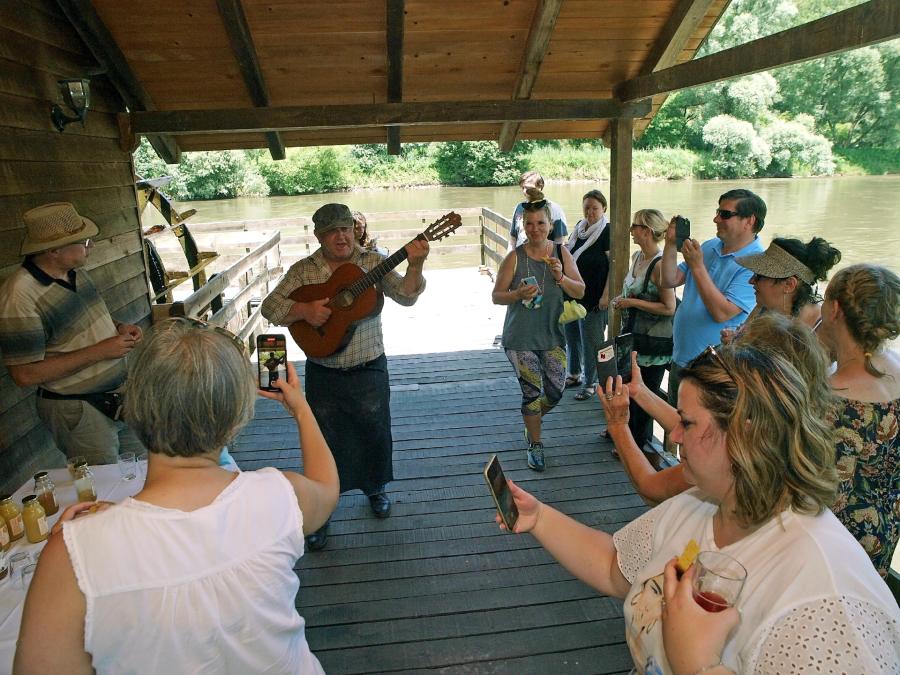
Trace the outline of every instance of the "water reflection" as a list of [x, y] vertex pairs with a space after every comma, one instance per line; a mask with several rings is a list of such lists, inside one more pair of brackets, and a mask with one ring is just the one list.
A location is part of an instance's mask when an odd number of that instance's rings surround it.
[[[678, 212], [691, 218], [695, 236], [702, 240], [715, 236], [712, 218], [719, 194], [736, 187], [748, 187], [766, 199], [769, 212], [761, 238], [766, 246], [774, 236], [788, 236], [807, 240], [814, 235], [822, 236], [843, 252], [841, 267], [858, 262], [874, 262], [900, 272], [900, 219], [897, 215], [900, 176], [768, 179], [750, 181], [680, 181], [636, 182], [633, 189], [632, 208], [659, 208], [667, 217]], [[183, 203], [183, 208], [196, 208], [198, 213], [191, 222], [211, 222], [227, 220], [254, 220], [309, 215], [323, 203], [331, 201], [343, 202], [365, 213], [434, 209], [443, 211], [455, 208], [487, 206], [509, 217], [522, 194], [516, 186], [499, 188], [470, 188], [436, 187], [360, 191], [287, 197], [251, 198]], [[546, 194], [564, 208], [571, 224], [580, 216], [582, 194], [597, 185], [590, 183], [547, 184]], [[456, 255], [433, 261], [440, 266], [457, 266], [462, 262], [473, 265], [476, 261], [460, 261]], [[382, 221], [375, 224], [374, 230], [395, 229], [397, 225]], [[598, 187], [609, 195], [609, 181], [601, 181]]]

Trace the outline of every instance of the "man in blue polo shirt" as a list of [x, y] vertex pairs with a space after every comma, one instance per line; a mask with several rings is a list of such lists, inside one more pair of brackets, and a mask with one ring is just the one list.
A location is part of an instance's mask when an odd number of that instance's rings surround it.
[[674, 344], [673, 359], [669, 380], [669, 402], [677, 408], [677, 392], [680, 381], [680, 371], [709, 345], [720, 344], [720, 330], [741, 325], [755, 305], [755, 293], [750, 283], [751, 271], [738, 265], [735, 258], [764, 251], [756, 234], [762, 229], [767, 211], [765, 202], [757, 195], [747, 189], [735, 189], [722, 194], [713, 220], [717, 227], [717, 237], [701, 244], [692, 239], [684, 241], [682, 248], [683, 262], [677, 266], [677, 257], [674, 218], [668, 229], [661, 265], [663, 286], [673, 288], [685, 284], [682, 301], [675, 315], [673, 331]]

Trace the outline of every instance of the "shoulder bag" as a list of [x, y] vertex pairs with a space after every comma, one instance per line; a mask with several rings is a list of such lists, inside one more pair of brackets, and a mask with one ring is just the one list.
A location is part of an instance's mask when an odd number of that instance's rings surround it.
[[[651, 313], [633, 307], [624, 310], [623, 327], [623, 333], [632, 333], [635, 352], [644, 356], [671, 356], [673, 352], [673, 316], [665, 316]], [[661, 257], [656, 257], [650, 263], [646, 271], [642, 288], [640, 293], [634, 297], [641, 300], [656, 302], [660, 299], [648, 293], [648, 287], [654, 269]]]

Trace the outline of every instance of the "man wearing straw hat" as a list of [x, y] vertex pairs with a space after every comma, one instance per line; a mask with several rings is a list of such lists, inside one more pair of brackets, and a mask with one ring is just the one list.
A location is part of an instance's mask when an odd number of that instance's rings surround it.
[[34, 208], [23, 214], [26, 233], [21, 249], [25, 259], [0, 288], [0, 352], [13, 380], [20, 387], [37, 386], [37, 413], [47, 426], [57, 445], [69, 457], [82, 456], [91, 464], [115, 462], [120, 448], [120, 431], [130, 448], [140, 451], [139, 442], [117, 417], [121, 391], [126, 375], [125, 356], [141, 341], [142, 333], [137, 325], [114, 322], [104, 301], [83, 268], [99, 231], [95, 223], [81, 216], [71, 203], [51, 203]]

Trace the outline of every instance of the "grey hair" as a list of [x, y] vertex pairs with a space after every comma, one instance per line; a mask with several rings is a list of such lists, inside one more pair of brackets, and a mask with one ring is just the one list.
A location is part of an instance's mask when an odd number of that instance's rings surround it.
[[129, 374], [126, 390], [124, 419], [149, 451], [170, 456], [190, 457], [220, 450], [253, 418], [256, 395], [255, 377], [248, 359], [228, 336], [210, 329], [194, 326], [184, 320], [172, 319], [157, 324], [133, 357], [129, 358]]

